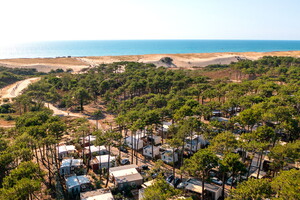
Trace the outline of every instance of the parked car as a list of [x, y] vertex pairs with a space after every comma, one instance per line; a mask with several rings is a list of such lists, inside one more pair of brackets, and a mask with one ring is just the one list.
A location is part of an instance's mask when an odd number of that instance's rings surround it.
[[154, 180], [158, 175], [158, 173], [152, 173], [151, 176]]
[[243, 173], [245, 174], [241, 174], [240, 177], [240, 182], [247, 180], [247, 177], [248, 173]]
[[211, 177], [215, 177], [217, 174], [217, 172], [212, 170], [209, 172], [209, 176]]
[[171, 181], [170, 185], [176, 188], [181, 182], [181, 179], [177, 177], [174, 177], [176, 178]]
[[128, 158], [123, 159], [121, 161], [121, 165], [125, 165], [130, 164], [130, 162]]
[[188, 184], [188, 182], [182, 182], [177, 185], [177, 189], [184, 189]]
[[211, 180], [212, 182], [218, 185], [222, 185], [224, 183], [216, 177], [213, 177]]
[[145, 170], [149, 170], [149, 166], [147, 165], [142, 165], [141, 164], [140, 169]]
[[[227, 185], [230, 185], [235, 183], [236, 181], [236, 177], [233, 181], [233, 177], [230, 177], [226, 182]], [[232, 182], [233, 182], [233, 183], [232, 184]]]
[[170, 183], [173, 181], [174, 177], [175, 176], [171, 175], [167, 177], [166, 180], [169, 184]]
[[128, 151], [124, 146], [120, 146], [122, 147], [119, 147], [119, 149], [121, 152], [128, 153]]

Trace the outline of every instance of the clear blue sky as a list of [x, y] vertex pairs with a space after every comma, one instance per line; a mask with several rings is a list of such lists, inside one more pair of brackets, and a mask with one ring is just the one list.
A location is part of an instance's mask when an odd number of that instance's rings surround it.
[[249, 39], [300, 40], [300, 0], [84, 0], [10, 0], [0, 2], [1, 11], [0, 16], [1, 23], [0, 42], [26, 41], [43, 40], [84, 40], [127, 39]]

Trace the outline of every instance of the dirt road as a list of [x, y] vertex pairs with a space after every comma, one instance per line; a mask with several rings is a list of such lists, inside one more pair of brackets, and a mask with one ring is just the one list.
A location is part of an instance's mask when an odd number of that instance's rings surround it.
[[4, 99], [7, 98], [14, 98], [21, 94], [24, 89], [28, 87], [28, 85], [41, 79], [40, 77], [33, 77], [35, 78], [30, 78], [20, 81], [17, 82], [6, 87], [1, 89], [0, 94], [0, 98]]
[[[45, 107], [47, 107], [53, 111], [53, 115], [64, 117], [63, 116], [69, 117], [67, 116], [72, 117], [86, 118], [89, 122], [91, 124], [96, 126], [97, 124], [96, 120], [92, 119], [91, 116], [80, 113], [76, 113], [68, 111], [65, 111], [56, 107], [52, 104], [48, 103], [45, 103]], [[104, 130], [105, 130], [101, 123], [98, 123], [98, 128]]]

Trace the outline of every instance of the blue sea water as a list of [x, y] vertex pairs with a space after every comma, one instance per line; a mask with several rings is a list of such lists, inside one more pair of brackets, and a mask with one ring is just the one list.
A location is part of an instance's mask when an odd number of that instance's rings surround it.
[[300, 41], [266, 40], [94, 40], [96, 41], [87, 40], [85, 41], [54, 41], [25, 43], [10, 45], [0, 45], [0, 58], [25, 58], [48, 57], [75, 56], [94, 56], [117, 55], [131, 55], [154, 54], [162, 54], [169, 53], [167, 54], [182, 53], [201, 53], [224, 52], [259, 52], [282, 51], [300, 50]]

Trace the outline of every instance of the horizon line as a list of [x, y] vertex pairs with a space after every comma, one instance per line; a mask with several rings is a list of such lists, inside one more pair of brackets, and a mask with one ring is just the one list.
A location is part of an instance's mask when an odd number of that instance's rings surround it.
[[71, 41], [164, 41], [162, 40], [169, 41], [175, 41], [173, 40], [181, 41], [179, 40], [186, 41], [198, 40], [209, 41], [300, 41], [300, 39], [200, 39], [194, 38], [196, 39], [67, 39], [49, 40], [40, 40], [26, 41], [22, 41], [6, 42], [3, 44], [7, 43], [6, 44], [26, 43], [37, 42], [52, 42]]

